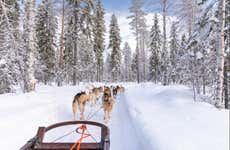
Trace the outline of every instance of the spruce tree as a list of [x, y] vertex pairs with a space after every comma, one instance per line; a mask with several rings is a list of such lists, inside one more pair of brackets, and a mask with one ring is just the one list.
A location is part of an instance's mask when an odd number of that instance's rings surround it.
[[226, 3], [226, 18], [225, 29], [226, 27], [225, 34], [225, 51], [226, 55], [225, 57], [224, 74], [224, 94], [225, 108], [228, 109], [229, 109], [230, 101], [230, 79], [229, 81], [230, 77], [230, 0], [227, 0]]
[[79, 48], [79, 59], [80, 65], [79, 69], [80, 75], [80, 80], [83, 81], [90, 82], [94, 81], [95, 77], [96, 69], [95, 57], [93, 49], [93, 45], [87, 37], [83, 34], [80, 35]]
[[[18, 57], [18, 55], [20, 44], [19, 32], [19, 15], [20, 15], [18, 2], [15, 0], [6, 0], [4, 1], [0, 0], [0, 94], [14, 91], [13, 85], [19, 83], [22, 71], [21, 73], [17, 64], [18, 64], [19, 60], [23, 60]], [[20, 66], [22, 63], [22, 61], [20, 61]]]
[[110, 27], [110, 29], [109, 34], [110, 32], [109, 39], [109, 44], [108, 48], [110, 48], [112, 50], [111, 55], [111, 64], [112, 70], [111, 72], [113, 81], [118, 81], [120, 79], [121, 69], [121, 52], [120, 45], [121, 43], [120, 30], [118, 26], [118, 24], [116, 16], [113, 14], [111, 18]]
[[110, 82], [108, 81], [112, 81], [111, 76], [111, 69], [112, 71], [111, 66], [111, 54], [109, 53], [107, 53], [106, 59], [104, 65], [104, 69], [105, 67], [104, 71], [104, 75], [105, 81]]
[[[67, 61], [63, 63], [70, 64], [72, 65], [67, 67], [69, 68], [65, 68], [65, 74], [69, 77], [67, 78], [72, 78], [72, 82], [75, 86], [79, 80], [79, 63], [80, 63], [78, 54], [79, 52], [79, 41], [80, 35], [81, 33], [86, 34], [87, 38], [91, 38], [91, 34], [93, 26], [92, 22], [94, 6], [94, 2], [91, 0], [83, 0], [79, 1], [73, 0], [68, 0], [69, 4], [68, 9], [69, 7], [69, 14], [67, 20], [67, 27], [68, 29], [65, 40], [65, 45], [64, 56], [62, 57], [66, 57], [71, 58], [71, 62], [67, 59], [68, 63]], [[71, 72], [71, 74], [70, 74], [66, 72]], [[69, 55], [67, 57], [66, 53], [67, 54]]]
[[56, 47], [55, 42], [55, 38], [57, 26], [57, 22], [56, 17], [54, 10], [54, 1], [47, 0], [43, 0], [41, 5], [38, 6], [36, 26], [36, 31], [37, 45], [41, 63], [44, 67], [42, 69], [43, 78], [43, 82], [46, 84], [51, 81], [53, 80], [54, 76], [56, 58], [55, 57], [55, 51]]
[[131, 66], [132, 62], [131, 57], [132, 59], [131, 49], [128, 43], [129, 42], [125, 42], [124, 49], [123, 47], [124, 57], [124, 64], [123, 62], [124, 66], [124, 77], [125, 81], [131, 81], [131, 74], [132, 76], [131, 70]]
[[96, 55], [96, 60], [97, 67], [96, 65], [97, 71], [96, 73], [97, 77], [97, 81], [101, 81], [101, 79], [103, 76], [103, 54], [105, 46], [104, 33], [105, 35], [105, 26], [104, 15], [105, 13], [101, 3], [101, 0], [97, 0], [96, 3], [96, 7], [94, 19], [94, 27], [93, 31], [94, 35], [94, 51]]
[[178, 78], [177, 69], [176, 71], [177, 65], [178, 60], [179, 56], [178, 58], [179, 44], [178, 35], [176, 34], [178, 34], [176, 22], [173, 22], [171, 28], [171, 32], [170, 36], [171, 40], [170, 41], [170, 55], [169, 62], [170, 60], [170, 65], [168, 69], [169, 75], [169, 77], [172, 81], [174, 84], [177, 80]]
[[160, 29], [159, 27], [157, 14], [155, 14], [154, 19], [154, 24], [151, 29], [150, 36], [150, 63], [149, 68], [150, 76], [150, 80], [154, 81], [156, 83], [159, 79], [160, 64], [159, 63], [160, 56], [161, 44], [161, 36]]
[[135, 81], [136, 77], [137, 79], [137, 75], [138, 65], [137, 54], [136, 53], [138, 52], [135, 52], [132, 57], [132, 62], [131, 66], [132, 74], [132, 81]]
[[130, 8], [129, 6], [129, 10], [131, 14], [132, 15], [128, 16], [128, 19], [132, 19], [131, 20], [129, 24], [131, 26], [131, 30], [135, 31], [133, 32], [136, 38], [136, 45], [137, 63], [137, 82], [139, 83], [142, 79], [141, 80], [142, 75], [141, 75], [145, 70], [143, 66], [143, 61], [141, 61], [144, 57], [144, 61], [147, 61], [145, 60], [144, 43], [144, 35], [146, 30], [146, 26], [145, 13], [142, 9], [143, 5], [144, 5], [143, 1], [139, 0], [132, 0], [132, 4]]

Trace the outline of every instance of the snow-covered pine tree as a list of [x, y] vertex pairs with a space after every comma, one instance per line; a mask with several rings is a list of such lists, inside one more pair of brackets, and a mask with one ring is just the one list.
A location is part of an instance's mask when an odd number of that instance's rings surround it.
[[66, 13], [65, 6], [65, 1], [67, 0], [62, 0], [61, 14], [60, 19], [61, 17], [61, 24], [60, 22], [61, 30], [59, 44], [57, 56], [58, 64], [56, 64], [56, 70], [57, 68], [56, 77], [56, 82], [58, 86], [62, 86], [64, 78], [63, 75], [64, 75], [63, 66], [63, 54], [64, 44], [65, 24], [65, 11]]
[[129, 42], [125, 42], [123, 50], [124, 56], [124, 64], [123, 62], [124, 66], [124, 80], [127, 81], [131, 81], [132, 78], [131, 77], [132, 74], [131, 69], [132, 60], [131, 57], [132, 59], [131, 49], [128, 43]]
[[104, 65], [104, 81], [108, 81], [106, 82], [112, 81], [111, 76], [111, 69], [112, 71], [111, 66], [111, 54], [109, 53], [107, 53], [106, 59]]
[[179, 46], [178, 34], [177, 23], [175, 22], [173, 22], [171, 27], [170, 42], [170, 51], [169, 64], [170, 62], [168, 70], [169, 75], [169, 79], [170, 79], [172, 83], [176, 83], [178, 80], [178, 73], [176, 69], [177, 69], [178, 56]]
[[[191, 35], [189, 38], [187, 47], [186, 48], [188, 52], [186, 58], [188, 62], [186, 65], [187, 79], [187, 83], [193, 87], [194, 95], [194, 99], [196, 99], [196, 93], [201, 93], [201, 88], [203, 89], [203, 93], [206, 93], [206, 89], [210, 90], [207, 93], [213, 98], [209, 98], [209, 103], [213, 103], [210, 99], [215, 101], [216, 93], [216, 80], [217, 76], [216, 72], [217, 68], [216, 62], [217, 40], [217, 26], [218, 22], [216, 16], [217, 9], [215, 0], [211, 2], [203, 2], [199, 7], [200, 10], [202, 10], [199, 14], [196, 19], [197, 20]], [[207, 89], [206, 86], [210, 86]]]
[[131, 68], [132, 72], [132, 77], [131, 75], [132, 81], [136, 81], [137, 77], [138, 61], [137, 63], [138, 59], [137, 61], [137, 53], [136, 55], [137, 52], [137, 48], [135, 53], [133, 53], [132, 60]]
[[154, 17], [154, 23], [151, 29], [150, 34], [150, 59], [149, 63], [150, 63], [149, 67], [149, 71], [150, 75], [149, 76], [151, 81], [154, 81], [156, 84], [158, 80], [159, 82], [159, 76], [160, 66], [159, 62], [161, 49], [161, 36], [160, 29], [159, 27], [157, 14], [155, 14]]
[[80, 65], [79, 63], [80, 70], [79, 68], [80, 75], [80, 79], [81, 81], [90, 82], [95, 81], [96, 66], [95, 55], [93, 49], [93, 45], [90, 41], [86, 36], [87, 35], [81, 34], [79, 40], [79, 52], [78, 57], [79, 55], [79, 59]]
[[62, 79], [66, 82], [64, 83], [70, 84], [73, 78], [73, 37], [71, 29], [72, 25], [72, 21], [69, 21], [67, 25], [65, 27], [64, 41], [63, 58], [63, 67], [61, 72], [60, 73], [59, 78], [64, 78]]
[[96, 78], [98, 82], [102, 81], [103, 73], [103, 54], [105, 47], [105, 41], [104, 39], [105, 29], [106, 31], [105, 26], [104, 15], [105, 13], [101, 3], [101, 0], [97, 0], [96, 3], [96, 7], [94, 19], [93, 37], [94, 37], [94, 51], [96, 55], [96, 60], [97, 67], [96, 65], [97, 70], [96, 75], [97, 76]]
[[23, 32], [24, 48], [25, 51], [23, 55], [24, 55], [24, 78], [25, 79], [24, 84], [24, 92], [29, 92], [34, 90], [34, 85], [33, 83], [35, 79], [34, 72], [34, 66], [35, 58], [34, 54], [36, 49], [35, 34], [35, 0], [26, 0], [25, 3], [25, 16], [23, 24], [24, 30]]
[[19, 9], [19, 5], [17, 1], [15, 0], [6, 0], [4, 1], [0, 0], [0, 52], [0, 94], [14, 91], [13, 85], [20, 81], [20, 72], [17, 63], [16, 63], [19, 59], [17, 54], [19, 47], [19, 14], [20, 16]]
[[230, 101], [230, 95], [229, 97], [230, 93], [230, 0], [226, 0], [226, 14], [225, 31], [225, 51], [226, 55], [225, 57], [224, 74], [224, 94], [225, 108], [228, 109], [229, 109]]
[[178, 83], [181, 84], [186, 84], [186, 79], [187, 81], [186, 77], [188, 76], [186, 73], [186, 67], [188, 66], [187, 63], [188, 62], [187, 59], [188, 52], [186, 51], [187, 41], [186, 36], [184, 33], [181, 38], [180, 45], [178, 53], [177, 65], [178, 63], [176, 70], [178, 74]]
[[[141, 73], [143, 70], [141, 71], [141, 67], [143, 69], [142, 65], [141, 64], [141, 50], [142, 50], [143, 53], [143, 47], [144, 46], [143, 41], [144, 36], [143, 35], [146, 27], [145, 20], [145, 12], [141, 9], [144, 4], [141, 0], [132, 0], [132, 4], [130, 8], [129, 6], [129, 10], [131, 14], [132, 15], [128, 16], [128, 19], [132, 19], [131, 20], [129, 24], [131, 26], [131, 30], [133, 30], [133, 32], [136, 37], [137, 59], [137, 80], [138, 84], [142, 79], [141, 78]], [[145, 54], [142, 53], [142, 55], [145, 59]]]
[[[68, 68], [64, 68], [65, 72], [65, 73], [68, 77], [68, 82], [70, 77], [72, 78], [72, 82], [75, 86], [78, 80], [79, 82], [79, 74], [78, 69], [79, 71], [79, 67], [78, 52], [79, 36], [82, 32], [84, 34], [88, 37], [86, 38], [91, 38], [93, 13], [94, 5], [94, 4], [93, 0], [83, 0], [79, 1], [73, 0], [68, 0], [69, 4], [68, 9], [69, 9], [67, 21], [67, 30], [68, 30], [65, 36], [65, 43], [64, 58], [65, 56], [64, 61], [66, 60], [69, 62], [65, 62], [63, 63], [68, 64]], [[69, 72], [73, 74], [71, 75], [68, 73], [66, 72]], [[70, 58], [71, 60], [67, 59]]]
[[109, 44], [108, 48], [110, 48], [112, 50], [111, 55], [111, 64], [112, 70], [111, 72], [113, 81], [118, 81], [120, 80], [121, 68], [121, 52], [120, 45], [121, 43], [120, 30], [118, 26], [118, 24], [116, 16], [113, 14], [111, 18], [109, 34]]
[[57, 22], [56, 13], [54, 7], [54, 0], [44, 0], [41, 2], [43, 3], [38, 6], [38, 9], [36, 19], [36, 31], [37, 45], [40, 58], [39, 62], [40, 61], [44, 66], [42, 69], [42, 81], [46, 84], [52, 81], [53, 81], [55, 68], [56, 59], [55, 56], [55, 48], [56, 50], [55, 38], [57, 26]]
[[166, 29], [166, 16], [167, 8], [168, 0], [161, 0], [162, 11], [163, 21], [163, 36], [162, 47], [161, 62], [162, 62], [161, 71], [163, 75], [162, 74], [163, 78], [163, 85], [167, 85], [168, 83], [167, 74], [168, 74], [167, 72], [168, 58], [167, 54], [168, 56], [167, 49], [167, 44]]
[[147, 22], [146, 17], [145, 19], [146, 14], [142, 9], [143, 15], [144, 16], [140, 17], [140, 25], [139, 23], [140, 29], [140, 61], [141, 59], [140, 64], [141, 80], [144, 81], [146, 81], [147, 73], [148, 75], [147, 64], [148, 66], [147, 61], [147, 54], [146, 49], [148, 45], [148, 43], [149, 31], [147, 30], [148, 26], [147, 28]]

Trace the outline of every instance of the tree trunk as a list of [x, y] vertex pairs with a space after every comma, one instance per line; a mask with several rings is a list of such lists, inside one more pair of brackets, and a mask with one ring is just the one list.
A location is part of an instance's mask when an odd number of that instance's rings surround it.
[[227, 69], [229, 69], [227, 65], [227, 62], [224, 68], [224, 97], [225, 109], [228, 109], [229, 107], [229, 92], [230, 84], [229, 83], [230, 81], [228, 81], [229, 79], [227, 71], [228, 73], [230, 70]]
[[34, 54], [35, 48], [35, 33], [34, 29], [35, 11], [34, 13], [35, 5], [35, 0], [27, 0], [26, 3], [28, 5], [27, 8], [28, 9], [26, 13], [26, 20], [25, 27], [26, 37], [25, 37], [27, 42], [25, 48], [26, 46], [26, 53], [27, 51], [26, 58], [27, 61], [25, 69], [26, 82], [24, 85], [24, 91], [26, 92], [30, 92], [34, 90], [33, 80], [35, 80], [34, 73], [34, 64], [35, 58]]
[[75, 46], [73, 47], [74, 51], [73, 56], [74, 54], [73, 59], [74, 59], [73, 62], [74, 60], [73, 65], [74, 65], [73, 70], [73, 85], [76, 85], [76, 80], [77, 82], [76, 75], [76, 71], [77, 67], [76, 69], [77, 63], [77, 43], [78, 41], [77, 40], [73, 42], [75, 43], [73, 45]]
[[[137, 82], [140, 83], [140, 61], [139, 46], [139, 32], [137, 24], [137, 19], [136, 21], [136, 43], [137, 41], [136, 45], [136, 49], [137, 53], [136, 51], [137, 55]], [[137, 18], [137, 14], [134, 15], [136, 15], [136, 19]]]
[[[166, 1], [168, 0], [164, 0], [162, 1], [163, 7], [163, 53], [166, 54]], [[168, 56], [164, 55], [165, 58], [163, 58], [163, 62], [164, 60], [163, 65], [163, 85], [167, 85], [167, 65], [166, 60], [167, 62], [167, 57]]]
[[223, 87], [224, 69], [224, 48], [225, 50], [224, 41], [224, 36], [225, 18], [225, 0], [220, 0], [219, 3], [218, 9], [219, 11], [219, 31], [218, 38], [217, 61], [218, 76], [217, 79], [217, 92], [216, 105], [219, 109], [220, 108], [222, 107], [222, 103], [223, 97], [222, 98], [223, 91]]
[[[203, 95], [207, 94], [206, 93], [206, 83], [205, 76], [202, 76], [203, 88]], [[203, 73], [204, 73], [204, 72], [203, 71]]]
[[61, 33], [60, 45], [59, 54], [59, 68], [61, 69], [62, 68], [63, 58], [63, 49], [64, 41], [63, 43], [64, 39], [64, 20], [65, 6], [64, 0], [62, 2], [62, 18]]
[[[229, 100], [230, 102], [229, 98], [230, 92], [229, 94], [230, 90], [230, 55], [228, 51], [227, 54], [225, 61], [224, 72], [224, 96], [225, 108], [228, 109], [229, 109]], [[227, 42], [229, 42], [228, 40]]]
[[145, 82], [146, 79], [146, 60], [145, 47], [145, 36], [143, 32], [143, 38], [142, 36], [143, 40], [142, 39], [143, 43], [143, 78]]

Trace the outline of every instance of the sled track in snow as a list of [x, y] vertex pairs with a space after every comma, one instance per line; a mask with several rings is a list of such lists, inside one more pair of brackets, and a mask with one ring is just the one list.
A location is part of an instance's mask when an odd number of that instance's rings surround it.
[[115, 104], [111, 119], [109, 123], [109, 125], [111, 136], [111, 150], [125, 150], [123, 149], [132, 150], [144, 150], [142, 146], [141, 145], [138, 135], [134, 127], [133, 122], [128, 111], [127, 105], [125, 101], [126, 101], [125, 95], [124, 94], [120, 94], [122, 95], [118, 96], [116, 104]]
[[[110, 150], [125, 150], [123, 149], [132, 150], [144, 150], [142, 144], [141, 146], [140, 138], [142, 137], [138, 137], [138, 135], [134, 127], [132, 118], [130, 116], [126, 102], [126, 99], [125, 94], [122, 94], [118, 96], [112, 112], [111, 118], [109, 121], [107, 125], [110, 129], [110, 140], [111, 138]], [[57, 118], [57, 122], [64, 121], [72, 120], [72, 111], [70, 107], [69, 102], [66, 102], [62, 103], [58, 103], [60, 104], [57, 108], [56, 114]], [[91, 119], [91, 121], [95, 121], [103, 123], [103, 117], [104, 113], [102, 109]], [[99, 100], [96, 106], [92, 108], [91, 106], [87, 105], [85, 115], [86, 117], [92, 109], [98, 109], [101, 105], [101, 100], [99, 103]]]

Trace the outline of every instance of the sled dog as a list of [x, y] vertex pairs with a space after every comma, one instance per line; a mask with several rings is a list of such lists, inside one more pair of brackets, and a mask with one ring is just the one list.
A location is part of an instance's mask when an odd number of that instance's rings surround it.
[[84, 118], [85, 104], [91, 100], [91, 94], [86, 94], [85, 92], [81, 92], [77, 94], [76, 94], [73, 101], [72, 106], [74, 118], [75, 121], [77, 118], [77, 114], [79, 108], [80, 114], [80, 119], [83, 120]]
[[92, 91], [92, 100], [94, 103], [95, 105], [96, 103], [99, 99], [101, 95], [103, 92], [103, 87], [99, 87], [97, 88], [93, 88]]
[[114, 102], [115, 104], [115, 100], [112, 96], [111, 93], [111, 89], [109, 87], [105, 87], [104, 93], [102, 99], [102, 105], [104, 112], [104, 121], [106, 121], [106, 122], [110, 119], [112, 110], [113, 108]]

